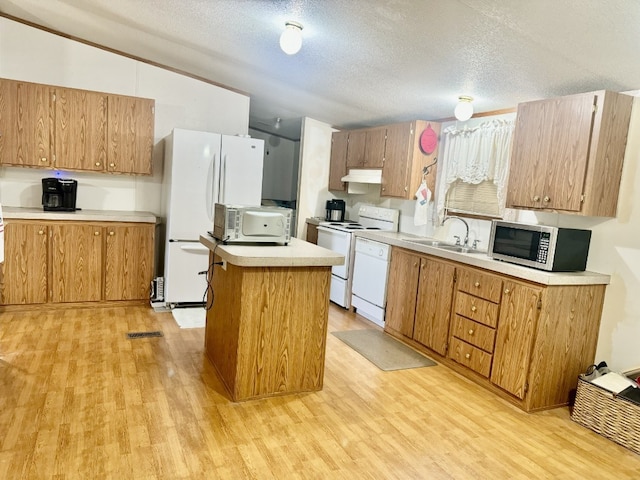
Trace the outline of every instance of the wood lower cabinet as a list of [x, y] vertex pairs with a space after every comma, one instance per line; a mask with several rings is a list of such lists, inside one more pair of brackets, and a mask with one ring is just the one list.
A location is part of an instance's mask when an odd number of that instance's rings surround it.
[[152, 255], [140, 255], [141, 252], [153, 252], [155, 226], [151, 224], [143, 225], [134, 225], [120, 224], [106, 227], [105, 276], [104, 296], [105, 300], [143, 300], [149, 298], [150, 284], [153, 273]]
[[307, 223], [306, 230], [306, 241], [310, 243], [317, 244], [318, 238], [318, 232], [317, 225], [311, 224], [312, 223]]
[[[447, 365], [522, 409], [532, 411], [567, 405], [576, 386], [578, 377], [594, 360], [606, 285], [540, 285], [482, 269], [394, 247], [390, 265], [385, 331]], [[443, 346], [442, 335], [449, 334]]]
[[48, 226], [44, 224], [18, 221], [6, 221], [5, 230], [5, 261], [0, 266], [2, 274], [0, 282], [0, 305], [25, 305], [46, 303], [48, 299], [48, 234]]
[[150, 223], [76, 222], [37, 222], [10, 219], [5, 222], [5, 263], [1, 266], [0, 305], [24, 305], [54, 303], [76, 303], [148, 299], [153, 272], [155, 224]]
[[449, 331], [449, 315], [455, 275], [455, 268], [452, 264], [429, 257], [411, 253], [405, 250], [393, 248], [390, 264], [385, 325], [386, 331], [393, 331], [424, 345], [442, 355], [446, 353]]

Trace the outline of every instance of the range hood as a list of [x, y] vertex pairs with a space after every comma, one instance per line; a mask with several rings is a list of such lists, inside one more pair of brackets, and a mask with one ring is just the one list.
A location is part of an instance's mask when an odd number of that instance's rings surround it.
[[375, 184], [381, 184], [382, 170], [380, 169], [350, 169], [347, 175], [341, 178], [341, 181], [346, 182], [352, 183]]

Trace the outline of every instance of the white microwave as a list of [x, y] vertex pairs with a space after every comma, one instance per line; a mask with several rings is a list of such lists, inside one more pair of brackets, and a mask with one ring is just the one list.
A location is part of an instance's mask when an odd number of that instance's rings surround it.
[[252, 206], [232, 205], [216, 203], [214, 210], [214, 218], [213, 237], [221, 241], [225, 244], [232, 243], [277, 243], [285, 245], [289, 244], [292, 219], [292, 209], [274, 206]]

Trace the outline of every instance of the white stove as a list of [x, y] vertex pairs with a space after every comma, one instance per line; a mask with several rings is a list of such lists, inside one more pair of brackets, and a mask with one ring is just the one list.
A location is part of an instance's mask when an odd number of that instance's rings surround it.
[[351, 307], [351, 278], [352, 274], [354, 249], [353, 232], [368, 230], [398, 231], [399, 214], [398, 210], [365, 205], [359, 208], [357, 221], [332, 222], [330, 221], [320, 222], [318, 228], [318, 245], [339, 253], [345, 256], [345, 264], [332, 267], [330, 300], [346, 309]]

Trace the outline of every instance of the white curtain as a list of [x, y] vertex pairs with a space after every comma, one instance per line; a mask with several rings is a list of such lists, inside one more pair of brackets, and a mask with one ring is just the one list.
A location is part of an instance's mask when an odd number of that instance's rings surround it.
[[444, 139], [443, 144], [444, 148], [440, 163], [443, 169], [438, 190], [437, 213], [439, 224], [443, 219], [444, 215], [446, 194], [451, 184], [457, 180], [461, 180], [466, 183], [477, 184], [487, 180], [493, 181], [497, 188], [499, 206], [501, 215], [504, 209], [512, 137], [515, 124], [515, 120], [503, 120], [495, 119], [481, 124], [473, 128], [466, 128], [459, 130], [454, 126], [446, 128], [443, 132]]

